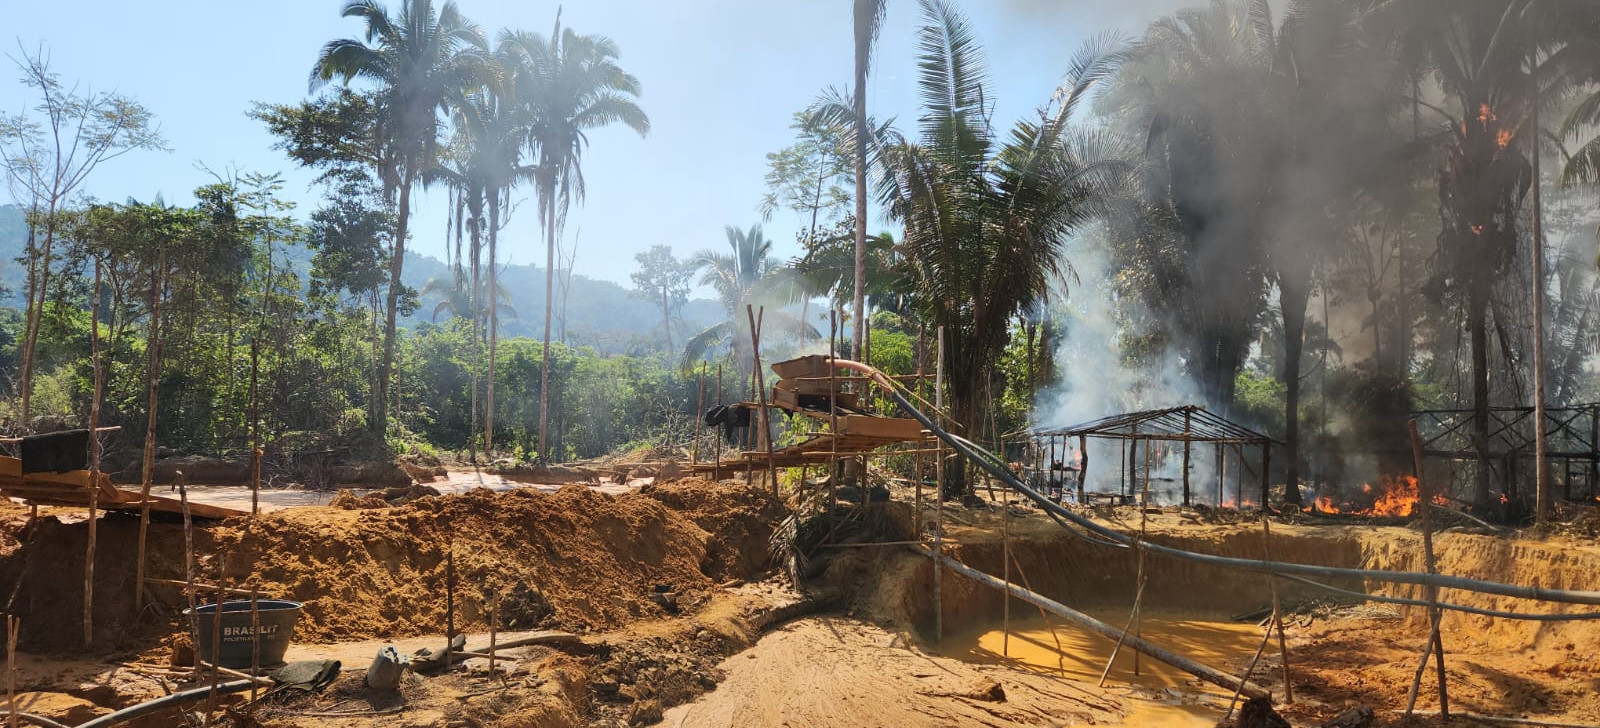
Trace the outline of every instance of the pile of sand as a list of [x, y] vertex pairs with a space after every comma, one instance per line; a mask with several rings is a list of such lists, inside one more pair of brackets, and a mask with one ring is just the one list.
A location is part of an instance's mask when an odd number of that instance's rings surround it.
[[[402, 506], [364, 509], [296, 508], [196, 529], [197, 579], [259, 589], [268, 597], [298, 600], [306, 605], [295, 636], [301, 642], [442, 634], [446, 625], [447, 562], [454, 557], [456, 629], [485, 630], [488, 594], [499, 593], [502, 628], [556, 627], [582, 631], [614, 628], [638, 618], [665, 615], [659, 592], [669, 592], [686, 605], [723, 579], [752, 577], [764, 564], [769, 523], [759, 519], [782, 511], [774, 498], [739, 485], [692, 481], [616, 497], [574, 485], [552, 494], [523, 490], [419, 498]], [[0, 557], [0, 583], [13, 587], [3, 606], [24, 618], [24, 649], [43, 652], [76, 648], [81, 643], [82, 567], [86, 526], [42, 518], [13, 553]], [[111, 516], [101, 521], [97, 561], [95, 630], [110, 647], [149, 645], [178, 627], [175, 608], [185, 603], [181, 588], [152, 587], [149, 594], [166, 606], [134, 622], [132, 603], [138, 518]], [[152, 524], [149, 574], [163, 578], [183, 578], [183, 537], [177, 524]]]

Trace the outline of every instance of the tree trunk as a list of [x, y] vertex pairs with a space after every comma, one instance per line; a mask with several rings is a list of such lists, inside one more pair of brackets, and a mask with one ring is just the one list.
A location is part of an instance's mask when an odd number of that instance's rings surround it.
[[663, 321], [667, 350], [670, 354], [674, 348], [670, 328], [670, 304], [667, 287], [663, 285], [662, 290], [662, 297]]
[[51, 199], [45, 222], [45, 239], [43, 247], [39, 252], [36, 298], [30, 298], [26, 317], [20, 377], [21, 381], [20, 413], [22, 426], [31, 432], [31, 396], [34, 376], [36, 347], [42, 316], [42, 308], [47, 300], [53, 242], [56, 225], [57, 209], [56, 200]]
[[855, 182], [855, 217], [854, 280], [852, 352], [858, 355], [863, 349], [865, 330], [865, 277], [867, 210], [866, 146], [869, 130], [866, 114], [866, 67], [858, 60], [855, 70], [854, 112], [855, 116], [854, 170]]
[[550, 349], [554, 278], [555, 212], [555, 192], [552, 183], [545, 195], [545, 232], [547, 247], [546, 287], [542, 363], [540, 386], [539, 452], [541, 461], [548, 462], [549, 453], [548, 442], [548, 424]]
[[1284, 357], [1282, 365], [1281, 380], [1286, 387], [1285, 418], [1285, 504], [1298, 505], [1302, 502], [1299, 480], [1299, 409], [1301, 394], [1301, 374], [1306, 312], [1310, 290], [1309, 272], [1292, 271], [1287, 275], [1280, 275], [1280, 308], [1283, 316], [1284, 336]]
[[[481, 327], [482, 297], [481, 256], [482, 202], [481, 194], [476, 189], [467, 189], [468, 204], [472, 209], [470, 220], [470, 269], [471, 273], [470, 290], [472, 357], [470, 383], [471, 388], [469, 422], [469, 454], [473, 462], [477, 461], [477, 441], [476, 432], [479, 420], [479, 378], [482, 371]], [[487, 457], [487, 446], [484, 453]]]
[[1477, 462], [1474, 501], [1478, 506], [1483, 507], [1491, 504], [1490, 485], [1490, 468], [1488, 452], [1489, 428], [1489, 377], [1486, 322], [1486, 312], [1489, 292], [1487, 282], [1482, 276], [1475, 276], [1468, 284], [1468, 301], [1467, 324], [1469, 331], [1471, 355], [1473, 404], [1473, 445], [1477, 455]]
[[489, 272], [488, 284], [489, 314], [489, 345], [488, 374], [486, 391], [485, 448], [486, 459], [492, 460], [492, 449], [494, 432], [496, 361], [498, 320], [497, 316], [498, 302], [497, 263], [497, 234], [499, 223], [499, 189], [490, 189], [489, 194], [488, 268]]
[[386, 433], [391, 379], [393, 371], [399, 296], [403, 287], [402, 279], [411, 190], [414, 182], [414, 173], [408, 169], [399, 190], [396, 230], [390, 265], [390, 278], [386, 304], [383, 351], [378, 374], [378, 390], [375, 395], [374, 420], [368, 424], [371, 431], [381, 435]]

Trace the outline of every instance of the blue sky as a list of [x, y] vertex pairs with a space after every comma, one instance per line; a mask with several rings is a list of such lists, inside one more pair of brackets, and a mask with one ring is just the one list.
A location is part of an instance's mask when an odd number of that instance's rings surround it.
[[[723, 226], [757, 223], [767, 154], [790, 143], [789, 117], [829, 86], [847, 87], [852, 74], [849, 0], [591, 0], [566, 3], [562, 18], [579, 32], [609, 35], [620, 44], [622, 66], [640, 78], [653, 130], [645, 140], [620, 127], [593, 134], [584, 162], [588, 200], [570, 213], [566, 236], [578, 238], [577, 273], [628, 285], [634, 253], [664, 242], [680, 256], [724, 244]], [[337, 37], [359, 37], [360, 23], [339, 17], [340, 0], [106, 2], [9, 2], [4, 3], [7, 55], [43, 46], [64, 83], [130, 94], [154, 112], [173, 151], [132, 154], [109, 162], [90, 179], [86, 192], [105, 201], [162, 196], [170, 203], [189, 204], [193, 188], [213, 180], [202, 168], [284, 173], [300, 218], [316, 207], [321, 190], [270, 145], [275, 141], [245, 113], [255, 101], [293, 102], [306, 97], [308, 72], [322, 43]], [[1096, 0], [968, 0], [963, 5], [988, 52], [997, 124], [1008, 124], [1048, 99], [1075, 48], [1089, 35], [1109, 27], [1131, 31], [1175, 3], [1153, 0], [1107, 3]], [[869, 87], [869, 109], [879, 117], [897, 116], [903, 129], [914, 123], [916, 2], [891, 0]], [[460, 0], [461, 10], [492, 34], [504, 26], [549, 32], [558, 4], [541, 0]], [[428, 191], [414, 198], [413, 250], [443, 256], [445, 193]], [[500, 243], [512, 263], [544, 263], [533, 204], [516, 212]], [[11, 114], [34, 102], [8, 63], [0, 78], [0, 110]], [[794, 256], [796, 220], [780, 211], [765, 227], [781, 257]]]

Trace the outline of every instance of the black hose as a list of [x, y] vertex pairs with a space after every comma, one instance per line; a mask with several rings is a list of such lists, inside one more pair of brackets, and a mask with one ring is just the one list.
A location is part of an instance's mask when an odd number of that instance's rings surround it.
[[[1600, 605], [1600, 592], [1548, 589], [1428, 573], [1331, 567], [1203, 554], [1135, 539], [1064, 508], [1019, 480], [1005, 468], [994, 463], [992, 453], [978, 454], [981, 449], [946, 431], [915, 407], [894, 387], [885, 387], [900, 407], [959, 453], [1014, 490], [1032, 500], [1043, 509], [1069, 521], [1102, 538], [1126, 546], [1146, 549], [1151, 553], [1224, 567], [1285, 576], [1358, 579], [1446, 588], [1524, 599], [1577, 604]], [[1440, 604], [1443, 609], [1461, 606]]]
[[[81, 724], [76, 728], [108, 728], [168, 707], [190, 701], [204, 698], [210, 694], [212, 687], [208, 685], [175, 693], [113, 712]], [[238, 680], [218, 684], [215, 689], [218, 695], [241, 692], [250, 688], [256, 682], [251, 680]]]

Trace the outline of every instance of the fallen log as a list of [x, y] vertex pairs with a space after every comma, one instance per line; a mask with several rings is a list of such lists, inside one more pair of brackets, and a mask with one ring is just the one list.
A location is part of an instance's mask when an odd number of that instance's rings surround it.
[[[1034, 592], [1004, 581], [945, 556], [935, 555], [928, 547], [912, 547], [914, 551], [957, 573], [987, 586], [993, 587], [1115, 641], [1124, 634], [1121, 630]], [[1127, 635], [1123, 644], [1131, 649], [1186, 672], [1206, 682], [1231, 690], [1239, 690], [1248, 697], [1270, 697], [1270, 691], [1237, 677], [1189, 659], [1134, 635]]]

